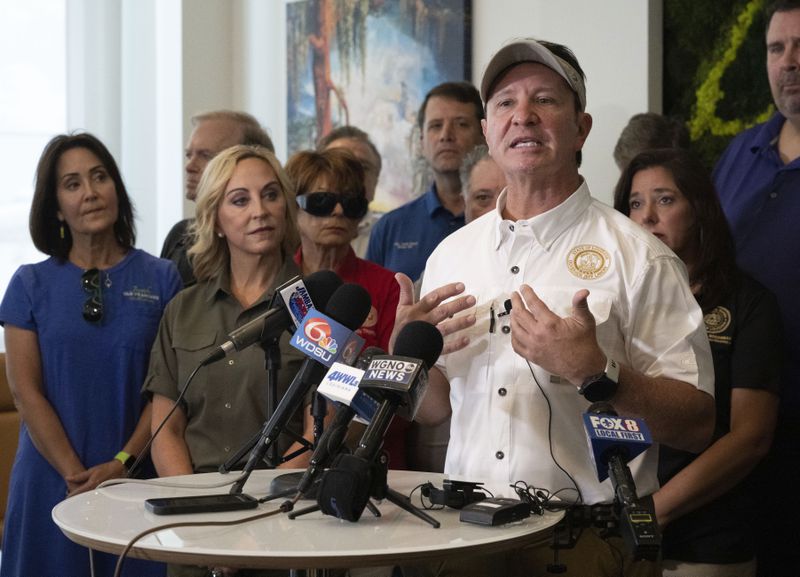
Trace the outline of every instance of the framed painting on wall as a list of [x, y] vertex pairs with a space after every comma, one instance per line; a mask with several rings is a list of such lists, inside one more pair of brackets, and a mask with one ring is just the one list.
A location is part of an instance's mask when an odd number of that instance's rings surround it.
[[287, 4], [288, 106], [288, 150], [290, 155], [299, 150], [313, 148], [319, 138], [338, 126], [353, 125], [368, 133], [382, 156], [383, 165], [373, 210], [388, 210], [408, 201], [419, 192], [414, 185], [415, 175], [419, 175], [417, 111], [426, 93], [433, 87], [445, 81], [469, 80], [471, 76], [471, 0], [297, 0]]

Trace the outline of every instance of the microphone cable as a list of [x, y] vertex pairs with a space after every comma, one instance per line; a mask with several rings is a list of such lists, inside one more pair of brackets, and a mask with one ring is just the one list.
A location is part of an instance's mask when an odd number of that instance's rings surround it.
[[[526, 358], [526, 363], [534, 381], [546, 402], [548, 410], [548, 442], [550, 455], [553, 462], [569, 479], [572, 483], [579, 499], [571, 505], [583, 505], [583, 500], [582, 492], [574, 478], [559, 462], [556, 458], [554, 453], [552, 437], [552, 430], [553, 414], [551, 402], [543, 387], [537, 379], [531, 363]], [[566, 490], [571, 490], [569, 487], [563, 489], [559, 489], [556, 493]]]
[[[580, 488], [572, 475], [559, 463], [554, 454], [552, 439], [552, 408], [551, 401], [537, 378], [530, 361], [525, 360], [534, 381], [546, 402], [548, 410], [548, 440], [551, 459], [554, 463], [571, 481], [578, 496], [578, 501], [568, 504], [567, 510], [574, 506], [579, 506], [583, 504], [583, 497]], [[538, 498], [544, 510], [552, 510], [547, 507], [553, 507], [553, 498], [563, 491], [569, 491], [574, 489], [568, 487], [559, 489], [552, 493], [547, 492], [531, 487], [525, 483], [525, 492], [532, 488], [534, 499]], [[620, 577], [624, 576], [624, 554], [614, 544], [603, 537], [602, 541], [608, 546], [610, 554], [620, 563]], [[527, 500], [521, 496], [522, 489], [520, 484], [525, 482], [518, 482], [511, 486], [522, 500]], [[582, 525], [578, 530], [575, 541], [580, 539], [584, 530]], [[558, 563], [553, 563], [554, 567], [560, 567]]]
[[[125, 483], [131, 483], [148, 484], [168, 487], [181, 488], [198, 488], [198, 485], [193, 485], [177, 483], [162, 482], [152, 479], [138, 479], [132, 478], [139, 466], [147, 456], [157, 435], [158, 435], [179, 406], [184, 398], [193, 379], [197, 373], [204, 365], [202, 363], [196, 366], [188, 377], [177, 398], [167, 414], [161, 421], [156, 429], [150, 436], [146, 444], [130, 468], [127, 472], [125, 477], [120, 479], [110, 479], [98, 485], [97, 489], [109, 486]], [[214, 488], [227, 486], [237, 482], [244, 474], [236, 478], [220, 484], [218, 483], [201, 488]]]
[[113, 577], [120, 577], [125, 560], [128, 554], [137, 542], [148, 535], [159, 532], [163, 530], [185, 527], [215, 527], [232, 526], [266, 518], [282, 513], [281, 508], [249, 516], [244, 518], [226, 521], [188, 521], [165, 524], [149, 528], [141, 532], [130, 539], [123, 550], [120, 554], [117, 561]]

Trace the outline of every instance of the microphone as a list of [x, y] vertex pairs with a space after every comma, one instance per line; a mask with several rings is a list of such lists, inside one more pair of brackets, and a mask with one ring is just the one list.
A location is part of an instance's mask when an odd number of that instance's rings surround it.
[[297, 493], [301, 495], [307, 493], [322, 472], [340, 450], [350, 423], [357, 416], [369, 421], [377, 409], [379, 403], [357, 386], [364, 372], [376, 355], [384, 354], [383, 350], [377, 347], [368, 347], [361, 353], [353, 368], [335, 362], [318, 387], [317, 392], [340, 403], [331, 422], [319, 440], [305, 472], [297, 485]]
[[634, 480], [627, 463], [652, 445], [652, 439], [646, 424], [642, 419], [627, 417], [619, 417], [611, 405], [605, 402], [598, 402], [591, 405], [583, 417], [592, 456], [600, 482], [610, 477], [619, 511], [620, 531], [624, 541], [632, 552], [634, 559], [656, 560], [660, 551], [661, 539], [656, 520], [650, 510], [643, 506], [638, 499]]
[[201, 362], [202, 367], [222, 359], [233, 351], [239, 351], [256, 343], [279, 337], [284, 330], [290, 330], [298, 325], [305, 315], [315, 304], [323, 309], [334, 292], [343, 282], [333, 271], [323, 270], [311, 274], [303, 280], [297, 277], [278, 288], [272, 306], [264, 313], [229, 333], [228, 340], [214, 350]]
[[[629, 417], [622, 418], [618, 416], [614, 408], [608, 402], [596, 402], [591, 405], [583, 416], [584, 424], [593, 460], [598, 476], [598, 481], [602, 482], [610, 476], [610, 469], [613, 460], [615, 469], [623, 467], [652, 445], [652, 439], [646, 424], [643, 420]], [[629, 488], [624, 488], [624, 492], [629, 496]]]
[[359, 387], [366, 370], [376, 356], [387, 354], [382, 349], [373, 346], [363, 350], [352, 367], [338, 362], [334, 363], [317, 388], [317, 392], [340, 406], [350, 409], [354, 412], [352, 417], [366, 424], [370, 422], [378, 408], [379, 402]]
[[442, 335], [436, 327], [424, 321], [412, 321], [401, 330], [395, 342], [395, 355], [379, 355], [371, 363], [358, 387], [381, 399], [381, 405], [363, 435], [355, 455], [371, 462], [377, 455], [383, 443], [383, 438], [395, 414], [412, 421], [428, 386], [428, 371], [438, 358], [443, 347]]
[[365, 431], [354, 454], [338, 456], [330, 469], [324, 471], [318, 493], [317, 502], [323, 514], [330, 515], [353, 522], [358, 521], [371, 496], [395, 498], [386, 483], [386, 473], [387, 463], [385, 457], [378, 459], [386, 433], [396, 413], [413, 416], [427, 387], [427, 371], [440, 355], [443, 345], [442, 335], [435, 326], [423, 321], [413, 321], [405, 326], [398, 335], [395, 345], [396, 355], [379, 355], [373, 359], [358, 387], [382, 400], [378, 410]]
[[[244, 470], [250, 472], [263, 457], [269, 447], [277, 438], [295, 412], [302, 404], [303, 399], [310, 388], [320, 382], [327, 368], [324, 362], [328, 361], [332, 363], [339, 358], [355, 358], [355, 354], [363, 345], [363, 339], [354, 332], [362, 325], [370, 312], [371, 302], [370, 296], [364, 288], [358, 285], [347, 283], [335, 290], [327, 304], [327, 316], [312, 308], [291, 339], [293, 344], [297, 341], [305, 343], [300, 349], [307, 352], [306, 344], [312, 347], [311, 355], [303, 361], [301, 367], [273, 413], [264, 426], [258, 443], [251, 453]], [[231, 493], [240, 492], [247, 478], [240, 478], [240, 482], [233, 485]], [[339, 341], [331, 335], [336, 335], [344, 345], [339, 347]]]

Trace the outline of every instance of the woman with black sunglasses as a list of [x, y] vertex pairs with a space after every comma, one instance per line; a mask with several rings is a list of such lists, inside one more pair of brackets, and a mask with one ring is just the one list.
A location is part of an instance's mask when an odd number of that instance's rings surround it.
[[[334, 270], [345, 282], [358, 283], [368, 291], [372, 300], [372, 308], [367, 319], [357, 332], [365, 339], [365, 347], [376, 346], [388, 351], [399, 295], [399, 287], [391, 271], [371, 262], [358, 258], [351, 246], [351, 241], [356, 237], [360, 220], [366, 215], [368, 206], [363, 167], [353, 154], [341, 147], [319, 151], [301, 151], [290, 158], [286, 166], [286, 171], [294, 186], [298, 207], [297, 223], [301, 244], [295, 255], [295, 261], [305, 275], [321, 270]], [[400, 419], [395, 419], [387, 437], [385, 448], [390, 456], [390, 468], [395, 469], [406, 469], [405, 431], [408, 424]]]
[[[39, 160], [30, 218], [31, 237], [37, 249], [51, 257], [44, 261], [19, 267], [10, 282], [0, 308], [0, 324], [4, 325], [9, 383], [22, 419], [18, 450], [11, 479], [2, 550], [2, 575], [90, 575], [89, 550], [68, 540], [51, 520], [51, 509], [65, 497], [91, 490], [109, 478], [123, 477], [148, 440], [151, 408], [139, 392], [147, 370], [150, 349], [165, 305], [182, 286], [174, 264], [134, 248], [135, 236], [133, 209], [118, 168], [108, 149], [93, 135], [83, 133], [53, 137]], [[112, 555], [93, 553], [94, 575], [112, 575], [116, 559]], [[163, 565], [137, 561], [127, 569], [126, 575], [163, 575]]]

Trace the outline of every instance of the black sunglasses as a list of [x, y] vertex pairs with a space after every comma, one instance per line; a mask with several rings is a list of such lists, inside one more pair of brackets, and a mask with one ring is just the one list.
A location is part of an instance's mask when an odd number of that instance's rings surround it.
[[345, 194], [330, 192], [315, 192], [301, 195], [296, 198], [298, 206], [306, 212], [314, 216], [322, 217], [326, 216], [330, 216], [333, 212], [337, 203], [342, 205], [343, 213], [345, 217], [352, 219], [361, 219], [366, 215], [368, 207], [368, 201], [365, 196], [345, 193]]
[[97, 268], [90, 268], [81, 276], [81, 283], [84, 290], [90, 295], [83, 305], [83, 317], [87, 322], [96, 323], [103, 319], [103, 303], [102, 299], [101, 274]]

